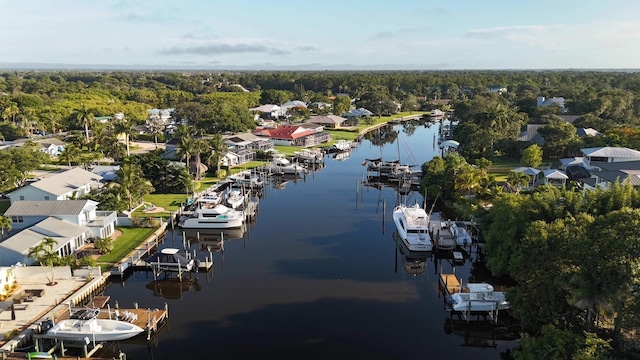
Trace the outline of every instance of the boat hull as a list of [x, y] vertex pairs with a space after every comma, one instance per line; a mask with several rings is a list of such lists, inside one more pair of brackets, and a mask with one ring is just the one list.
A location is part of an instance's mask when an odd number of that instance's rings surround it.
[[45, 333], [50, 337], [63, 340], [80, 340], [87, 338], [91, 341], [101, 342], [106, 341], [114, 341], [125, 340], [136, 336], [145, 330], [133, 324], [124, 321], [103, 319], [94, 319], [90, 320], [63, 320], [56, 324]]
[[[407, 211], [412, 212], [417, 208], [408, 208], [403, 205], [400, 205], [393, 210], [393, 219], [398, 231], [398, 235], [408, 249], [413, 252], [421, 252], [432, 251], [433, 245], [429, 233], [429, 227], [426, 221], [422, 224], [417, 224], [407, 221]], [[420, 210], [420, 214], [422, 215], [423, 209], [417, 209]], [[423, 217], [426, 217], [426, 213], [424, 213]]]
[[205, 219], [189, 218], [179, 225], [181, 228], [190, 229], [202, 228], [203, 229], [228, 229], [241, 228], [244, 223], [244, 219], [242, 218], [227, 219], [225, 220]]

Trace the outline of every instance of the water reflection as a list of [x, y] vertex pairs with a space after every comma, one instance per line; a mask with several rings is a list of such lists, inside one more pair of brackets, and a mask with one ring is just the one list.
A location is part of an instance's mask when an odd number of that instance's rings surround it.
[[[407, 273], [414, 276], [426, 274], [427, 260], [432, 258], [432, 252], [413, 252], [408, 249], [400, 237], [397, 231], [395, 231], [392, 236], [396, 245], [396, 266], [395, 271], [398, 272], [398, 268], [400, 267]], [[397, 260], [400, 256], [400, 265]]]
[[167, 299], [182, 299], [184, 293], [192, 289], [193, 289], [197, 292], [201, 291], [201, 287], [197, 277], [194, 278], [190, 277], [186, 278], [183, 276], [182, 278], [174, 277], [168, 277], [158, 280], [149, 282], [145, 287], [148, 289], [153, 291], [153, 295]]

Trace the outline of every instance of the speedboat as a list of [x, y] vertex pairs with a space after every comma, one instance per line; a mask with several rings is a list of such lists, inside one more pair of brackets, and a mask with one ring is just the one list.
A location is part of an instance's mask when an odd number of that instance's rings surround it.
[[229, 208], [221, 204], [211, 208], [199, 208], [195, 210], [191, 216], [186, 218], [178, 224], [183, 228], [198, 228], [219, 229], [238, 228], [243, 225], [245, 216], [243, 212]]
[[49, 337], [62, 340], [81, 340], [85, 338], [95, 342], [126, 340], [135, 336], [145, 331], [140, 327], [131, 323], [119, 320], [91, 318], [87, 320], [79, 319], [70, 319], [62, 320], [53, 325], [45, 334]]
[[228, 192], [225, 200], [226, 204], [227, 205], [233, 209], [237, 209], [242, 207], [245, 203], [247, 199], [246, 195], [245, 194], [242, 190], [238, 189], [233, 189]]
[[291, 163], [283, 154], [273, 154], [273, 157], [270, 163], [265, 166], [266, 170], [274, 174], [289, 174], [300, 175], [304, 173], [305, 169], [300, 165]]
[[199, 265], [199, 261], [196, 259], [189, 258], [179, 253], [179, 249], [175, 248], [164, 248], [159, 252], [146, 259], [145, 262], [153, 267], [157, 267], [159, 269], [170, 271], [194, 271], [198, 269]]
[[472, 243], [472, 239], [469, 233], [466, 228], [466, 225], [462, 222], [457, 221], [450, 224], [450, 230], [452, 234], [456, 240], [456, 245], [463, 247], [470, 246]]
[[447, 297], [447, 301], [448, 303], [454, 311], [466, 312], [483, 311], [494, 311], [505, 310], [510, 307], [505, 295], [503, 292], [494, 291], [493, 286], [487, 283], [468, 283], [461, 291]]
[[401, 204], [394, 208], [393, 215], [393, 219], [398, 231], [399, 236], [410, 251], [432, 251], [433, 245], [429, 232], [429, 220], [426, 211], [417, 204], [408, 208], [405, 204]]
[[222, 202], [222, 198], [219, 192], [208, 192], [203, 194], [196, 199], [196, 202], [201, 204], [202, 205], [210, 206], [215, 206], [221, 203]]

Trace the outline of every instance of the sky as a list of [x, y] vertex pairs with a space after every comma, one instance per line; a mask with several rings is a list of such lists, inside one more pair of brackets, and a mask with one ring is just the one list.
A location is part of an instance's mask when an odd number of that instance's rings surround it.
[[443, 1], [421, 0], [328, 0], [321, 1], [259, 0], [0, 0], [0, 67], [11, 65], [33, 66], [48, 64], [100, 67], [165, 69], [328, 70], [418, 70], [499, 69], [640, 69], [640, 0], [453, 0]]

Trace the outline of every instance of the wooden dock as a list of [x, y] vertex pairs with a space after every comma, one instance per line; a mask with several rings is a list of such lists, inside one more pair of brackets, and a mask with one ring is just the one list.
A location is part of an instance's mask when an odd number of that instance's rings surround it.
[[443, 295], [451, 295], [457, 293], [461, 291], [461, 284], [455, 274], [447, 274], [441, 273], [440, 275], [439, 288]]

